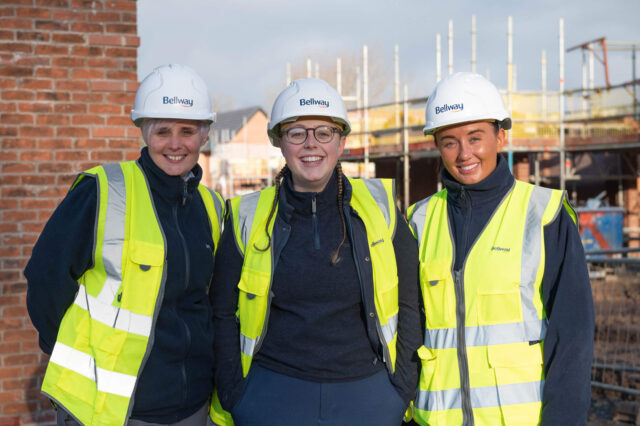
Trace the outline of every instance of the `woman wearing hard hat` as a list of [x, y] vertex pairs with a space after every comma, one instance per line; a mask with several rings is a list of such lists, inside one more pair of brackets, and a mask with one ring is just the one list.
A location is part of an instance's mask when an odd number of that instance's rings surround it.
[[57, 424], [122, 424], [137, 425], [160, 424], [203, 425], [207, 422], [208, 400], [212, 389], [213, 371], [211, 309], [207, 293], [214, 267], [214, 253], [219, 238], [223, 207], [221, 196], [198, 184], [203, 172], [197, 164], [200, 148], [207, 140], [209, 128], [215, 118], [205, 82], [191, 69], [180, 65], [168, 65], [157, 68], [143, 80], [137, 92], [131, 117], [135, 125], [140, 128], [145, 145], [138, 160], [95, 167], [79, 175], [67, 195], [50, 218], [36, 244], [25, 272], [28, 283], [27, 306], [32, 320], [39, 333], [40, 346], [50, 357], [41, 391], [57, 406]]
[[590, 372], [593, 344], [593, 305], [587, 268], [573, 210], [567, 203], [564, 192], [515, 181], [499, 151], [505, 140], [505, 130], [511, 129], [511, 119], [495, 86], [483, 77], [473, 73], [457, 73], [439, 82], [427, 102], [425, 134], [433, 134], [445, 168], [441, 174], [445, 189], [413, 205], [409, 211], [409, 220], [419, 243], [420, 277], [425, 313], [425, 341], [418, 351], [422, 365], [420, 382], [415, 407], [415, 418], [421, 424], [458, 425], [535, 424], [585, 424], [590, 401]]
[[272, 144], [280, 148], [287, 164], [276, 177], [276, 186], [228, 201], [229, 213], [216, 262], [226, 266], [215, 271], [212, 293], [214, 311], [216, 395], [212, 403], [211, 417], [214, 423], [244, 425], [399, 425], [418, 384], [415, 351], [421, 342], [417, 272], [417, 245], [396, 207], [392, 180], [345, 178], [338, 161], [351, 128], [341, 96], [323, 80], [298, 79], [280, 93], [273, 106], [268, 132]]

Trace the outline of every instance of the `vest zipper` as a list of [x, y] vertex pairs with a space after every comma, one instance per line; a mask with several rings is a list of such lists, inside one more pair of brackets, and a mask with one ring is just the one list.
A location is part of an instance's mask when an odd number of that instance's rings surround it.
[[321, 249], [320, 248], [320, 241], [318, 227], [317, 211], [316, 200], [316, 194], [314, 194], [312, 198], [311, 204], [312, 210], [313, 236], [314, 234], [314, 248], [317, 250]]
[[[182, 406], [184, 406], [187, 401], [187, 390], [188, 392], [187, 383], [187, 379], [186, 366], [183, 358], [181, 365], [181, 369], [183, 382], [183, 393]], [[188, 353], [190, 346], [191, 342], [191, 338], [190, 331], [186, 323], [187, 322], [182, 321], [185, 329], [186, 344], [185, 348]]]
[[186, 240], [182, 232], [179, 224], [178, 215], [178, 206], [174, 204], [173, 213], [174, 219], [176, 226], [176, 230], [179, 236], [182, 243], [185, 263], [185, 283], [184, 288], [187, 289], [188, 287], [190, 276], [190, 258], [189, 253], [187, 247]]

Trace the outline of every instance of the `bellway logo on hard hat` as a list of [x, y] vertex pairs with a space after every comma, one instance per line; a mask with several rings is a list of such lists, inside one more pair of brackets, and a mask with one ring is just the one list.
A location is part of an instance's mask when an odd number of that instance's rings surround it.
[[193, 99], [185, 98], [180, 98], [177, 96], [169, 97], [164, 95], [163, 100], [163, 104], [178, 104], [184, 107], [193, 107], [194, 100]]
[[313, 98], [308, 98], [310, 99], [300, 99], [299, 102], [300, 106], [317, 106], [323, 108], [328, 108], [329, 106], [329, 101], [325, 100], [317, 100]]
[[457, 104], [448, 105], [450, 104], [445, 104], [441, 106], [436, 106], [435, 109], [435, 113], [438, 114], [446, 112], [459, 112], [463, 110], [464, 109], [463, 104], [464, 103], [455, 103]]

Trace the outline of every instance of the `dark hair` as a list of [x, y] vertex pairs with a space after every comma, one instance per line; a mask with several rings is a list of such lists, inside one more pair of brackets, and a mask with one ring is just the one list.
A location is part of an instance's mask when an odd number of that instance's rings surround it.
[[[343, 234], [341, 241], [331, 258], [331, 265], [335, 265], [340, 260], [339, 255], [340, 250], [346, 240], [346, 222], [344, 214], [343, 197], [344, 190], [343, 179], [343, 174], [340, 162], [338, 162], [335, 167], [338, 187], [337, 200], [337, 204], [342, 222]], [[273, 217], [279, 196], [282, 180], [289, 170], [288, 166], [286, 164], [275, 177], [275, 195], [265, 228], [268, 239], [267, 247], [259, 248], [254, 243], [254, 247], [259, 251], [263, 252], [267, 250], [271, 247], [271, 236], [269, 232], [269, 225]]]

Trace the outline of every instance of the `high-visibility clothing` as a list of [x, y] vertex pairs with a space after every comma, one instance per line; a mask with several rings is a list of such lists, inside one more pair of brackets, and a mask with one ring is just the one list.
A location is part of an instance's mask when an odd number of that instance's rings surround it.
[[[162, 228], [156, 215], [147, 179], [137, 162], [132, 161], [95, 167], [78, 176], [74, 185], [85, 176], [95, 176], [98, 187], [98, 198], [93, 266], [78, 279], [79, 289], [74, 301], [63, 317], [42, 386], [42, 392], [61, 405], [81, 423], [95, 425], [125, 424], [131, 413], [136, 383], [152, 347], [155, 321], [162, 302], [166, 271], [165, 263], [166, 245]], [[201, 185], [198, 189], [206, 209], [215, 246], [219, 240], [223, 208], [222, 199], [218, 194]]]
[[573, 218], [576, 214], [564, 200], [564, 193], [516, 181], [470, 249], [461, 270], [453, 270], [455, 250], [447, 212], [447, 189], [443, 190], [412, 206], [409, 211], [410, 223], [419, 243], [420, 277], [426, 319], [424, 344], [418, 351], [422, 366], [414, 417], [422, 425], [455, 425], [466, 424], [486, 425], [513, 424], [539, 424], [544, 377], [543, 364], [543, 343], [546, 333], [547, 321], [542, 299], [541, 285], [544, 271], [544, 227], [556, 217], [564, 204]]
[[[271, 246], [266, 231], [267, 221], [275, 198], [275, 186], [264, 190], [230, 200], [230, 213], [232, 217], [233, 229], [237, 244], [244, 257], [244, 261], [239, 283], [238, 316], [240, 327], [240, 338], [241, 360], [244, 377], [248, 374], [253, 357], [259, 350], [267, 329], [271, 294], [270, 289], [274, 271]], [[383, 348], [384, 360], [388, 370], [393, 373], [395, 366], [398, 316], [398, 276], [392, 239], [395, 231], [396, 217], [392, 179], [349, 179], [352, 189], [351, 205], [365, 225], [373, 273], [375, 312], [379, 339]], [[210, 414], [214, 423], [222, 425], [233, 424], [230, 415], [222, 410], [214, 393]], [[268, 228], [269, 235], [273, 235], [277, 204]]]

